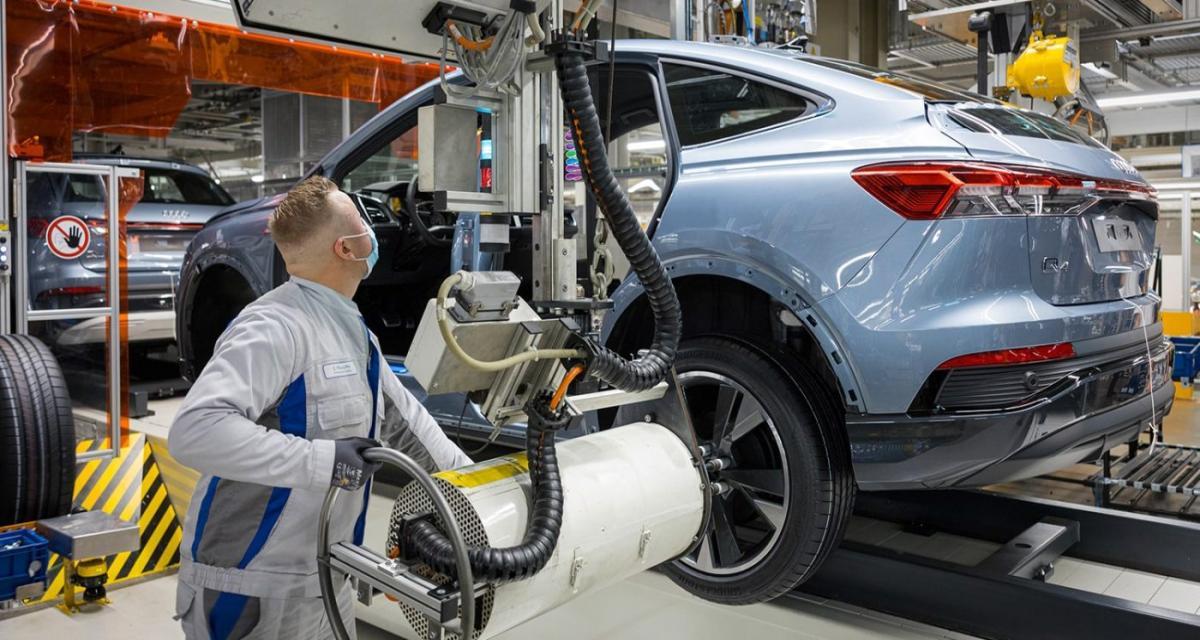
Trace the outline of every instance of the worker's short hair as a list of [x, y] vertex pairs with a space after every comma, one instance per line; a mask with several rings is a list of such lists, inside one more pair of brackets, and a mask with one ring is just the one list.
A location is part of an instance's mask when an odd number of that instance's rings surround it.
[[339, 188], [334, 182], [322, 176], [314, 175], [304, 180], [291, 189], [270, 216], [268, 227], [273, 239], [281, 248], [299, 247], [309, 238], [316, 234], [321, 228], [330, 222], [329, 196]]

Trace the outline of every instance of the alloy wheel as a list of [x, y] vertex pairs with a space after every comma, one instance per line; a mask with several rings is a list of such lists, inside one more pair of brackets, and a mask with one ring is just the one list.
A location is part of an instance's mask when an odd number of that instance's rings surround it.
[[703, 371], [680, 372], [678, 377], [714, 486], [710, 521], [701, 543], [679, 562], [689, 569], [707, 575], [731, 575], [747, 570], [764, 560], [778, 543], [789, 505], [790, 489], [786, 457], [776, 424], [755, 395], [738, 382], [718, 373]]

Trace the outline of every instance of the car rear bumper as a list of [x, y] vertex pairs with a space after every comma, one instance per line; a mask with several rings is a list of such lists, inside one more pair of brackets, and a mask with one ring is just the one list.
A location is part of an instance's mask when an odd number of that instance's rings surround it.
[[[127, 314], [128, 328], [128, 339], [130, 343], [167, 342], [175, 341], [175, 313], [169, 310], [165, 311], [135, 312]], [[70, 326], [59, 334], [56, 341], [60, 346], [75, 346], [101, 344], [107, 342], [107, 317], [98, 317], [78, 322]]]
[[[106, 274], [89, 271], [77, 263], [66, 263], [55, 270], [42, 273], [30, 279], [29, 295], [36, 309], [90, 308], [108, 306], [106, 292], [108, 284]], [[127, 271], [123, 292], [129, 313], [172, 311], [175, 292], [178, 287], [179, 275], [177, 266], [174, 270], [146, 271]], [[62, 295], [63, 288], [78, 288], [91, 289], [96, 292], [79, 295]]]
[[860, 487], [867, 490], [977, 486], [1035, 476], [1073, 464], [1130, 438], [1155, 418], [1159, 420], [1171, 410], [1174, 395], [1170, 372], [1173, 348], [1169, 341], [1159, 338], [1147, 352], [1079, 370], [1020, 406], [1000, 412], [956, 412], [927, 416], [893, 415], [848, 416], [847, 421], [856, 478]]

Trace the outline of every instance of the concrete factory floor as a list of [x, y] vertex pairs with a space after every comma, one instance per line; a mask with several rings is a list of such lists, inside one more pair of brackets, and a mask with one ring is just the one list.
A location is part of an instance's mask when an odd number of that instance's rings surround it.
[[[762, 605], [740, 608], [722, 608], [693, 598], [676, 588], [666, 577], [651, 573], [582, 597], [564, 607], [497, 637], [503, 640], [566, 638], [585, 640], [620, 638], [624, 640], [664, 640], [668, 639], [713, 640], [746, 637], [761, 640], [804, 639], [908, 640], [925, 639], [958, 639], [967, 637], [835, 603], [795, 600], [782, 605]], [[171, 619], [175, 598], [175, 576], [166, 576], [113, 591], [113, 604], [100, 610], [67, 616], [55, 609], [45, 609], [0, 622], [0, 635], [7, 640], [39, 640], [85, 636], [92, 640], [125, 640], [129, 638], [151, 638], [162, 640], [183, 637], [178, 624]], [[383, 640], [397, 637], [360, 622], [358, 629], [358, 640]]]

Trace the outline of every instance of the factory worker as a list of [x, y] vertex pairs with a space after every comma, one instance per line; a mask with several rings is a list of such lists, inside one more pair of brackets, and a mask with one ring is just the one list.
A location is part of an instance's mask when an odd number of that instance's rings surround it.
[[[188, 639], [285, 638], [289, 640], [324, 639], [332, 636], [321, 601], [316, 564], [319, 512], [331, 484], [353, 492], [337, 502], [330, 542], [362, 540], [369, 480], [376, 466], [364, 460], [361, 453], [381, 441], [412, 456], [431, 471], [465, 466], [471, 462], [443, 433], [421, 404], [405, 389], [388, 366], [352, 298], [379, 258], [374, 233], [351, 199], [326, 178], [311, 177], [292, 189], [271, 216], [270, 231], [290, 273], [290, 280], [246, 307], [218, 339], [214, 354], [190, 390], [169, 432], [169, 450], [176, 459], [202, 473], [187, 512], [175, 612]], [[347, 583], [338, 597], [343, 619], [353, 621], [353, 600]]]

